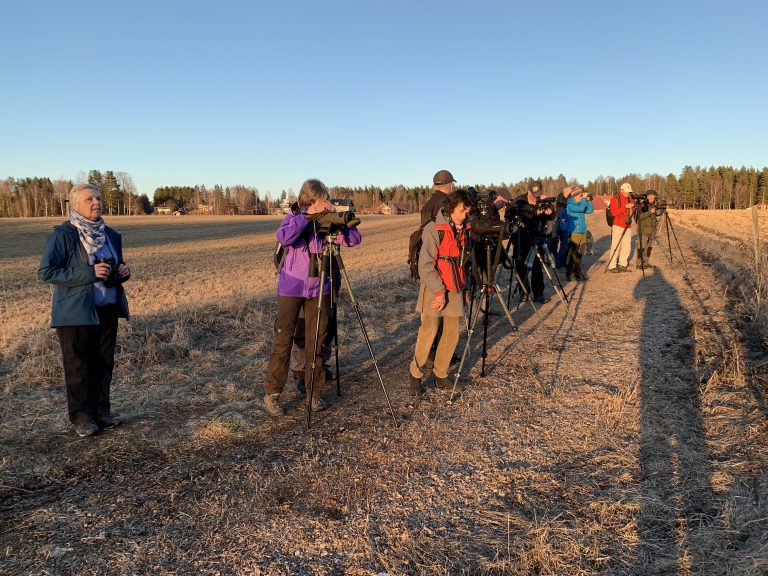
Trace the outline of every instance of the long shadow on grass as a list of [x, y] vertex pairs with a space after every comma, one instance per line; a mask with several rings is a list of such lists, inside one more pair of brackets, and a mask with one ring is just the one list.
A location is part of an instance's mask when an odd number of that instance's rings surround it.
[[709, 556], [707, 547], [716, 535], [722, 536], [721, 527], [717, 526], [717, 502], [710, 484], [712, 466], [707, 447], [700, 403], [697, 375], [693, 367], [692, 342], [689, 332], [690, 318], [676, 291], [658, 269], [639, 280], [634, 292], [635, 299], [644, 304], [640, 341], [640, 367], [641, 371], [640, 396], [640, 450], [641, 482], [638, 527], [639, 544], [633, 573], [644, 574], [673, 573], [686, 563], [690, 563], [690, 573], [701, 573]]

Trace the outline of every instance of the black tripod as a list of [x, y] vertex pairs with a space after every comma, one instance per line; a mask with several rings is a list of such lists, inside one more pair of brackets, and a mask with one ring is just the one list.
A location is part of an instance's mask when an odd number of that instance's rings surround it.
[[[312, 353], [311, 372], [311, 378], [309, 383], [307, 399], [307, 429], [311, 427], [312, 403], [315, 381], [315, 372], [317, 357], [320, 316], [324, 300], [323, 287], [331, 262], [335, 262], [339, 273], [342, 284], [345, 289], [357, 316], [363, 337], [366, 343], [396, 427], [398, 423], [386, 388], [379, 370], [378, 363], [371, 346], [358, 304], [354, 296], [341, 255], [340, 247], [335, 241], [340, 230], [331, 227], [325, 235], [325, 241], [320, 264], [320, 294], [318, 300], [318, 309]], [[340, 383], [338, 352], [338, 335], [336, 332], [335, 339], [337, 394], [340, 395]], [[334, 292], [332, 288], [332, 301]], [[334, 302], [334, 314], [336, 307]]]
[[[506, 249], [507, 260], [510, 264], [510, 276], [506, 304], [509, 308], [511, 299], [514, 294], [519, 294], [521, 300], [526, 300], [533, 309], [534, 313], [538, 311], [531, 298], [530, 293], [525, 283], [517, 271], [517, 266], [520, 256], [519, 251], [516, 246], [520, 247], [521, 231], [521, 226], [518, 222], [516, 232], [517, 238], [517, 242], [513, 244], [511, 234], [507, 241]], [[513, 279], [515, 280], [514, 285], [515, 287], [513, 292]]]
[[[495, 251], [488, 240], [494, 237], [480, 239], [484, 244], [485, 268], [478, 265], [474, 249], [470, 251], [472, 272], [471, 276], [473, 280], [467, 322], [467, 339], [456, 374], [451, 394], [451, 399], [455, 397], [458, 384], [465, 361], [468, 357], [475, 325], [482, 311], [483, 317], [483, 335], [481, 377], [485, 377], [485, 363], [487, 355], [487, 339], [488, 319], [491, 296], [495, 294], [513, 331], [518, 329], [503, 298], [499, 287], [495, 280], [503, 248], [505, 230], [502, 226], [497, 238]], [[531, 365], [534, 375], [542, 389], [544, 388], [532, 363], [531, 356], [523, 339], [524, 353]], [[476, 295], [478, 300], [478, 306], [474, 305]], [[475, 288], [480, 285], [479, 293]]]
[[[537, 258], [543, 271], [547, 276], [552, 286], [562, 303], [568, 305], [569, 301], [556, 270], [556, 263], [547, 245], [545, 236], [538, 233], [534, 235], [531, 246], [525, 260], [526, 271], [522, 279], [522, 284], [527, 286], [528, 278], [531, 277], [534, 260]], [[551, 268], [552, 272], [548, 269]]]
[[[687, 275], [689, 274], [686, 261], [674, 228], [670, 217], [666, 208], [665, 207], [661, 217], [664, 221], [664, 225], [666, 232], [668, 257], [671, 264], [673, 261], [673, 253], [670, 235], [670, 232], [675, 241], [677, 247]], [[650, 239], [649, 244], [655, 239], [659, 229], [658, 225]]]

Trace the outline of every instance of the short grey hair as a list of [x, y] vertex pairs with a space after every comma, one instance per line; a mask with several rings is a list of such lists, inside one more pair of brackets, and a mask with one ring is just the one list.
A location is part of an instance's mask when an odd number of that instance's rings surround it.
[[72, 187], [68, 195], [68, 201], [71, 208], [75, 204], [81, 192], [85, 190], [92, 190], [96, 192], [102, 197], [102, 193], [100, 189], [97, 185], [89, 183], [79, 183]]

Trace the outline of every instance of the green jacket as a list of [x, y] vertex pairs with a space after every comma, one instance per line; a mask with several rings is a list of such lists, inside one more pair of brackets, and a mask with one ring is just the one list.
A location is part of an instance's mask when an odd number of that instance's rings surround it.
[[[54, 288], [52, 302], [51, 327], [87, 325], [99, 325], [99, 319], [94, 301], [92, 284], [97, 281], [94, 267], [88, 264], [87, 254], [80, 240], [77, 230], [69, 221], [55, 227], [48, 239], [42, 255], [38, 272], [39, 280], [52, 284]], [[115, 251], [119, 262], [123, 262], [121, 235], [109, 227], [105, 227], [105, 232]], [[119, 283], [115, 286], [117, 293], [117, 302], [119, 309], [119, 317], [129, 318], [128, 304], [123, 287]]]
[[638, 235], [651, 236], [655, 234], [657, 227], [657, 221], [659, 214], [658, 209], [655, 214], [650, 211], [650, 208], [655, 206], [646, 204], [638, 212], [637, 222], [638, 228]]

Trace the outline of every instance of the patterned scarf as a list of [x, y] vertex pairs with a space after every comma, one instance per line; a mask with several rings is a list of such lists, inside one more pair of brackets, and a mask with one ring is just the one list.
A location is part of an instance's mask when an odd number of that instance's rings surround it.
[[70, 223], [77, 228], [80, 239], [88, 254], [94, 254], [106, 243], [105, 226], [103, 218], [96, 222], [87, 219], [81, 215], [74, 209], [70, 209], [69, 216]]

